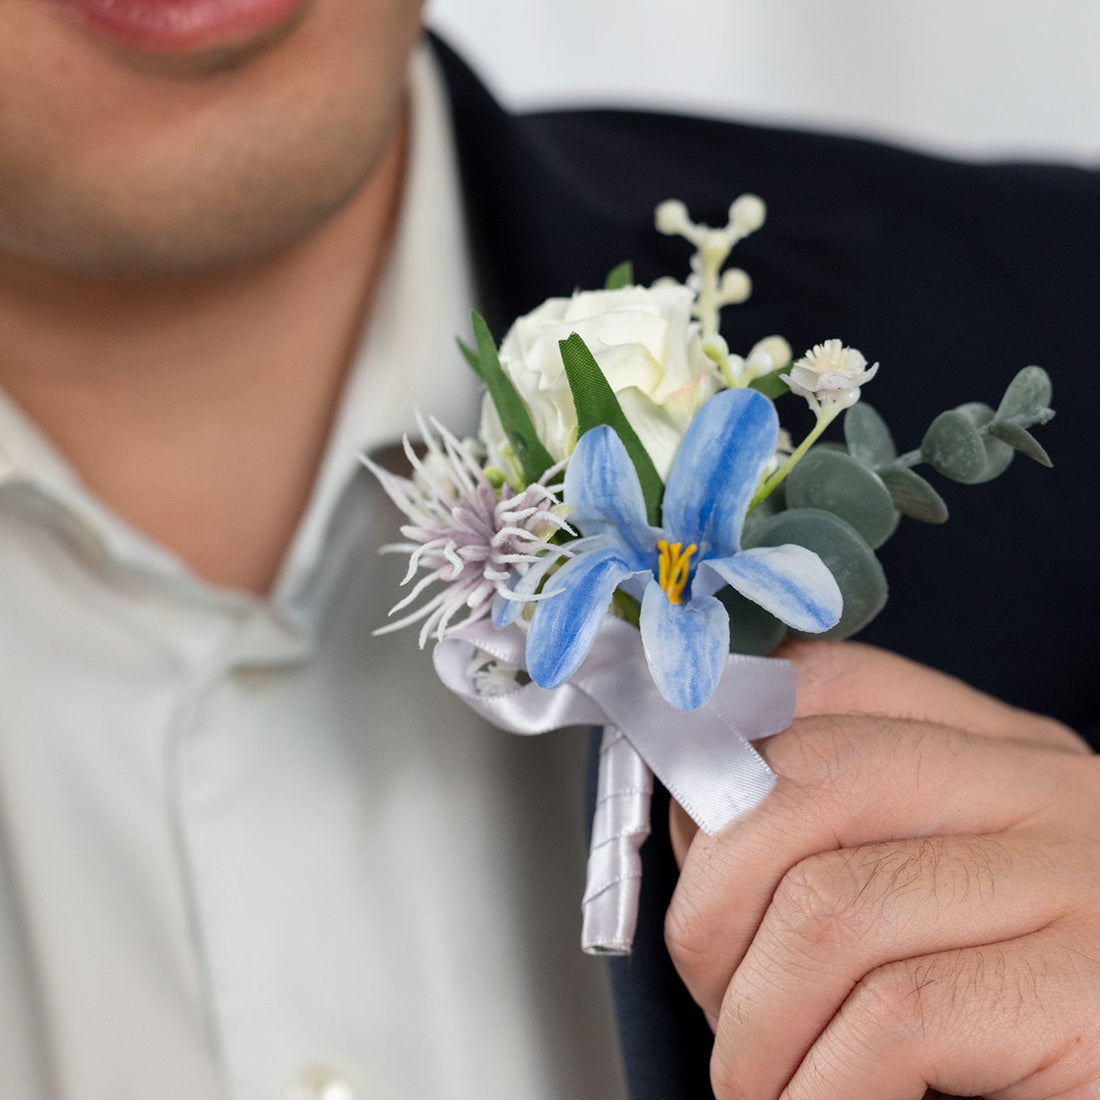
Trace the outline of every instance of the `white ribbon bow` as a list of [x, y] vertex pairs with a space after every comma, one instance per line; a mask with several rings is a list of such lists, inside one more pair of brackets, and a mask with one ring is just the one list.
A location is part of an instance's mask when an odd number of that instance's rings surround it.
[[794, 714], [794, 673], [788, 661], [731, 654], [715, 695], [704, 707], [677, 711], [659, 694], [646, 664], [639, 632], [623, 620], [608, 617], [581, 668], [564, 684], [549, 690], [527, 681], [501, 694], [479, 694], [468, 671], [478, 650], [507, 668], [523, 671], [525, 635], [515, 626], [499, 630], [484, 621], [454, 631], [437, 644], [432, 658], [441, 681], [480, 715], [508, 732], [533, 736], [563, 727], [588, 724], [605, 726], [599, 762], [598, 785], [583, 906], [582, 949], [588, 953], [629, 954], [636, 926], [641, 874], [640, 846], [648, 835], [653, 774], [705, 832], [713, 834], [759, 803], [775, 784], [775, 776], [750, 743], [788, 727]]

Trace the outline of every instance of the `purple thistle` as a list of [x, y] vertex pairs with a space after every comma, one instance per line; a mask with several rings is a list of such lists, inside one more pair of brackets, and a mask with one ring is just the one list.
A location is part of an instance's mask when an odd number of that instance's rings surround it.
[[[558, 558], [566, 552], [550, 540], [559, 532], [574, 534], [562, 518], [557, 486], [545, 484], [562, 470], [560, 465], [550, 469], [540, 480], [518, 491], [507, 483], [495, 489], [469, 445], [461, 442], [434, 418], [427, 425], [418, 414], [418, 422], [428, 453], [418, 457], [406, 435], [403, 448], [415, 472], [410, 479], [386, 471], [364, 455], [362, 459], [394, 503], [410, 521], [399, 529], [407, 542], [386, 545], [381, 552], [409, 553], [409, 565], [401, 585], [409, 584], [418, 572], [422, 573], [410, 592], [391, 609], [390, 616], [412, 605], [436, 581], [443, 586], [409, 614], [374, 631], [386, 634], [423, 619], [418, 642], [422, 648], [430, 637], [440, 641], [449, 630], [486, 618], [498, 593], [515, 600], [509, 584], [532, 564], [550, 554]], [[465, 618], [454, 621], [465, 608]]]

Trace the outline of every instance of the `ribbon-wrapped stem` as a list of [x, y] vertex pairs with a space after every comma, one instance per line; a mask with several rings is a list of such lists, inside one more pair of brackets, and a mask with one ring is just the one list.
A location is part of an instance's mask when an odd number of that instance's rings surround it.
[[625, 955], [630, 953], [636, 926], [642, 873], [640, 849], [650, 832], [650, 807], [653, 790], [653, 774], [622, 732], [613, 725], [604, 729], [599, 758], [596, 805], [594, 812], [585, 892], [583, 902], [582, 949], [589, 954]]

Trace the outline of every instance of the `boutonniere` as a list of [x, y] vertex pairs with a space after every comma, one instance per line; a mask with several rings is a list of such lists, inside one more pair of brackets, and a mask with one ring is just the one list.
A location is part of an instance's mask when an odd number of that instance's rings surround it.
[[[1050, 465], [1031, 428], [1050, 419], [1050, 381], [1041, 367], [1024, 367], [1010, 382], [997, 407], [971, 402], [936, 416], [915, 449], [900, 454], [884, 421], [861, 396], [880, 366], [831, 337], [795, 358], [782, 336], [764, 336], [748, 349], [733, 351], [718, 329], [721, 310], [749, 298], [750, 276], [726, 265], [733, 246], [765, 222], [764, 203], [743, 194], [719, 229], [696, 223], [676, 200], [657, 207], [657, 230], [685, 238], [693, 247], [688, 278], [637, 287], [627, 264], [613, 270], [604, 288], [551, 299], [515, 322], [498, 348], [478, 314], [464, 356], [486, 387], [478, 437], [460, 440], [441, 421], [420, 419], [420, 445], [404, 440], [413, 476], [400, 477], [363, 458], [404, 515], [403, 540], [385, 548], [408, 555], [407, 593], [380, 633], [419, 623], [421, 646], [432, 641], [437, 674], [469, 705], [504, 729], [529, 735], [580, 723], [604, 726], [581, 944], [589, 952], [628, 953], [634, 932], [640, 876], [639, 849], [649, 831], [649, 796], [655, 774], [704, 830], [716, 832], [767, 795], [775, 779], [751, 743], [789, 726], [794, 710], [793, 675], [787, 662], [767, 657], [786, 636], [844, 638], [866, 626], [886, 602], [887, 582], [874, 551], [893, 534], [901, 516], [938, 524], [948, 517], [943, 499], [916, 466], [968, 485], [999, 476], [1017, 451]], [[813, 426], [797, 443], [780, 427], [779, 406], [787, 400], [808, 404]], [[839, 419], [843, 441], [822, 439]]]

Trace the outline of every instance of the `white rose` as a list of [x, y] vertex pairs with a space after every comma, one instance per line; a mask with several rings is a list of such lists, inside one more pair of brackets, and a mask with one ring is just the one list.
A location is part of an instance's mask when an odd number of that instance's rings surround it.
[[[681, 284], [576, 293], [570, 298], [552, 298], [513, 324], [500, 347], [500, 363], [526, 404], [539, 438], [556, 461], [568, 457], [577, 441], [577, 416], [557, 343], [576, 331], [591, 351], [662, 478], [666, 477], [680, 440], [698, 410], [718, 388], [712, 364], [703, 351], [698, 323], [691, 318], [694, 293]], [[486, 394], [483, 405], [480, 433], [488, 448], [489, 463], [511, 474], [517, 466], [493, 403]]]

